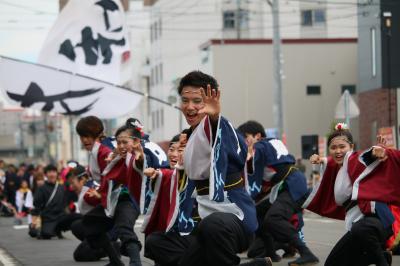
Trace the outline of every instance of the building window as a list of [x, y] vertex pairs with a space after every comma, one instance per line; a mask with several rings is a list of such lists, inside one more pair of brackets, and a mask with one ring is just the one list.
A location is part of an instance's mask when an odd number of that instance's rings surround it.
[[302, 10], [301, 13], [301, 25], [304, 26], [312, 26], [312, 10]]
[[154, 69], [155, 69], [154, 74], [154, 82], [156, 86], [159, 82], [159, 76], [158, 71], [159, 73], [158, 65], [156, 65]]
[[310, 85], [308, 86], [307, 87], [307, 95], [320, 95], [321, 93], [321, 86], [317, 85]]
[[239, 25], [241, 29], [245, 29], [248, 28], [249, 20], [249, 11], [247, 10], [242, 10], [244, 9], [240, 10], [237, 19], [237, 13], [238, 11], [231, 11], [233, 10], [223, 12], [223, 29], [228, 30], [236, 29], [237, 25], [238, 27], [237, 20], [239, 20]]
[[371, 28], [371, 51], [372, 67], [371, 72], [372, 70], [372, 77], [376, 77], [376, 73], [377, 69], [376, 64], [376, 30], [375, 28]]
[[153, 80], [154, 72], [152, 68], [151, 67], [150, 76], [150, 86], [151, 86], [155, 85], [153, 84]]
[[356, 86], [354, 85], [342, 85], [341, 89], [342, 95], [346, 90], [350, 91], [348, 92], [353, 95], [356, 94]]
[[159, 22], [159, 37], [161, 37], [162, 33], [162, 20], [160, 17]]
[[236, 15], [234, 11], [224, 11], [223, 14], [223, 28], [226, 29], [235, 29], [236, 25], [235, 23], [236, 21]]
[[152, 122], [152, 129], [155, 129], [156, 128], [155, 123], [156, 122], [155, 119], [155, 112], [153, 112], [155, 111], [151, 112], [151, 116], [152, 120], [151, 118]]
[[302, 10], [301, 13], [301, 25], [304, 26], [314, 26], [325, 25], [326, 23], [326, 10], [324, 9], [315, 9], [311, 10]]
[[159, 78], [161, 84], [163, 81], [163, 65], [164, 64], [160, 63], [159, 68]]
[[160, 119], [161, 121], [160, 122], [162, 128], [164, 125], [164, 114], [163, 107], [160, 111]]
[[154, 24], [154, 39], [157, 40], [158, 38], [158, 24], [156, 21]]
[[326, 14], [325, 10], [321, 9], [316, 9], [318, 10], [314, 10], [314, 14], [313, 19], [314, 17], [314, 23], [317, 24], [325, 24], [326, 20]]
[[160, 126], [160, 113], [158, 109], [156, 112], [156, 127], [159, 128]]
[[154, 41], [153, 34], [154, 28], [153, 30], [153, 26], [151, 23], [150, 28], [150, 39], [152, 43]]

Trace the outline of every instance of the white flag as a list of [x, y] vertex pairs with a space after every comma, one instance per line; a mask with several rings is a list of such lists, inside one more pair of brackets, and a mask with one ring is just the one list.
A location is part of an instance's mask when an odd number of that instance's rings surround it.
[[48, 35], [40, 53], [38, 61], [41, 64], [99, 79], [105, 81], [121, 85], [121, 69], [123, 62], [129, 55], [129, 49], [128, 37], [125, 25], [125, 17], [122, 5], [119, 0], [69, 0], [67, 4], [62, 10]]
[[126, 114], [132, 111], [140, 101], [142, 97], [141, 93], [137, 92], [105, 82], [59, 70], [45, 66], [38, 65], [9, 58], [0, 57], [0, 88], [10, 103], [14, 103], [25, 108], [31, 108], [51, 112], [49, 111], [70, 115], [95, 115], [101, 118], [115, 118]]

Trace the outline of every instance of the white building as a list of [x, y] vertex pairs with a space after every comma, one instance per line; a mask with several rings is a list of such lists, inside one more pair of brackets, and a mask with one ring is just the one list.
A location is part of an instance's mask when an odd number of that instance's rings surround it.
[[[174, 0], [149, 0], [144, 3], [151, 6], [150, 31], [151, 50], [150, 63], [150, 95], [175, 103], [177, 98], [175, 90], [179, 78], [190, 71], [197, 69], [207, 71], [208, 64], [202, 64], [206, 52], [199, 49], [200, 45], [211, 39], [259, 39], [272, 38], [272, 14], [271, 9], [266, 0], [229, 0], [225, 1], [215, 0], [188, 0], [184, 1]], [[287, 0], [280, 2], [280, 13], [281, 37], [285, 39], [318, 38], [357, 38], [357, 0], [348, 1], [344, 3], [338, 0], [332, 1], [309, 1]], [[155, 141], [169, 139], [186, 125], [180, 116], [178, 110], [155, 102], [150, 100], [149, 120], [152, 137]], [[284, 60], [289, 59], [285, 53], [283, 53]], [[272, 84], [272, 79], [265, 81]]]
[[[285, 77], [282, 84], [284, 104], [283, 108], [284, 118], [284, 129], [287, 144], [291, 153], [297, 156], [302, 155], [302, 145], [304, 150], [318, 149], [318, 137], [326, 137], [334, 120], [336, 106], [343, 91], [347, 89], [354, 95], [357, 82], [357, 39], [351, 38], [332, 39], [282, 39], [282, 52], [286, 55], [283, 70]], [[273, 78], [272, 39], [258, 40], [211, 40], [201, 47], [208, 52], [203, 65], [218, 80], [221, 90], [222, 114], [228, 118], [235, 127], [248, 120], [256, 120], [263, 124], [265, 128], [273, 128], [273, 86], [271, 81]], [[352, 131], [357, 141], [357, 120], [353, 121]]]

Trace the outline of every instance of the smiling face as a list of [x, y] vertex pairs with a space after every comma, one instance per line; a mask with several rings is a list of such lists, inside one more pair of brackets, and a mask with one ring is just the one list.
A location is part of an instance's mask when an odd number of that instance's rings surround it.
[[125, 158], [127, 153], [128, 152], [132, 153], [135, 147], [137, 147], [137, 145], [141, 145], [140, 141], [141, 140], [137, 138], [133, 138], [130, 133], [129, 130], [124, 130], [126, 131], [123, 131], [118, 135], [116, 139], [117, 141], [117, 147], [120, 152], [122, 157]]
[[337, 164], [342, 165], [343, 163], [344, 158], [347, 152], [352, 150], [354, 146], [354, 145], [349, 143], [349, 142], [345, 136], [339, 136], [334, 138], [333, 138], [329, 145], [329, 153], [330, 155], [334, 160]]
[[174, 168], [178, 161], [179, 149], [179, 142], [174, 142], [176, 143], [172, 143], [169, 148], [167, 153], [168, 159], [170, 163], [170, 168]]
[[182, 90], [181, 97], [181, 110], [185, 117], [188, 124], [192, 127], [194, 127], [198, 125], [205, 115], [206, 114], [198, 114], [198, 111], [204, 107], [203, 98], [202, 99], [200, 88], [196, 87], [189, 86], [185, 86]]

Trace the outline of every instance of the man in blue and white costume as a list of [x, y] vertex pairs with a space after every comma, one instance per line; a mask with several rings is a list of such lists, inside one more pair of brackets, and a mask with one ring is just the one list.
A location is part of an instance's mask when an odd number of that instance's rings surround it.
[[[196, 188], [199, 215], [202, 219], [197, 227], [196, 236], [191, 242], [180, 264], [185, 266], [208, 265], [218, 265], [223, 266], [240, 265], [240, 260], [236, 254], [246, 250], [258, 226], [254, 204], [245, 187], [244, 170], [247, 153], [247, 148], [243, 138], [237, 134], [232, 125], [220, 115], [220, 93], [217, 82], [214, 78], [199, 71], [193, 71], [184, 76], [181, 80], [178, 89], [181, 100], [181, 109], [190, 127], [183, 158], [184, 169], [189, 179], [194, 180]], [[271, 265], [270, 258], [259, 258], [241, 265]]]
[[[249, 149], [247, 160], [247, 166], [250, 194], [257, 204], [257, 214], [259, 218], [260, 227], [257, 233], [257, 238], [263, 241], [255, 241], [248, 253], [249, 256], [256, 251], [256, 246], [260, 242], [264, 242], [265, 253], [261, 255], [271, 257], [273, 261], [279, 261], [280, 257], [275, 252], [274, 242], [286, 243], [298, 250], [301, 257], [289, 263], [289, 266], [300, 265], [310, 265], [318, 263], [318, 259], [308, 248], [302, 238], [302, 232], [298, 229], [302, 227], [301, 207], [308, 194], [306, 179], [303, 173], [294, 167], [295, 163], [295, 158], [289, 152], [285, 145], [279, 139], [271, 138], [267, 138], [263, 126], [259, 123], [255, 121], [249, 121], [239, 126], [238, 130], [246, 139]], [[270, 189], [268, 199], [261, 197], [266, 190], [264, 186], [267, 182]], [[297, 215], [297, 227], [291, 221]]]

